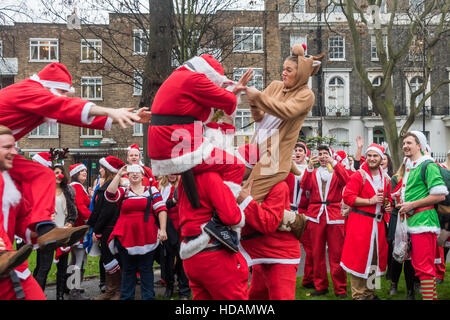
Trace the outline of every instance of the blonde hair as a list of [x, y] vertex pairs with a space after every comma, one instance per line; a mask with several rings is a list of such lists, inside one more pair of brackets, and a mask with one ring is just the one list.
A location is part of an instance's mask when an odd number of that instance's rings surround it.
[[402, 163], [402, 164], [395, 174], [394, 176], [396, 177], [398, 181], [402, 178], [403, 178], [403, 177], [405, 173], [405, 163]]
[[[159, 187], [160, 189], [167, 186], [169, 183], [168, 175], [164, 175], [166, 176], [162, 176], [158, 179]], [[177, 187], [180, 179], [180, 177], [179, 175], [175, 175], [177, 176], [175, 184], [175, 187]]]
[[0, 126], [0, 135], [13, 135], [13, 133], [11, 129], [5, 126], [1, 125]]

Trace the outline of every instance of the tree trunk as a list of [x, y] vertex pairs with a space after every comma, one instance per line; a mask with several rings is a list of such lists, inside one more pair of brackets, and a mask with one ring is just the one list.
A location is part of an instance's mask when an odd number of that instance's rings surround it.
[[[142, 94], [140, 103], [140, 107], [147, 107], [151, 110], [153, 99], [160, 86], [172, 71], [171, 62], [171, 55], [174, 42], [174, 15], [173, 2], [166, 0], [149, 0], [150, 16], [150, 24], [148, 53], [146, 57], [145, 66], [143, 74], [143, 83]], [[149, 166], [148, 149], [148, 124], [145, 124], [143, 129], [144, 133], [144, 163]]]

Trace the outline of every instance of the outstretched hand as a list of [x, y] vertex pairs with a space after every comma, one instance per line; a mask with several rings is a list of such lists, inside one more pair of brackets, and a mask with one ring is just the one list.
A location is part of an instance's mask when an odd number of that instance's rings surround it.
[[238, 93], [247, 89], [247, 86], [248, 82], [252, 80], [253, 76], [253, 69], [249, 69], [244, 74], [239, 80], [235, 87], [233, 91], [233, 93], [238, 94]]
[[138, 117], [139, 115], [140, 120], [136, 121], [136, 122], [145, 124], [146, 123], [150, 123], [151, 117], [151, 113], [147, 107], [142, 107], [144, 108], [140, 108], [137, 112]]
[[242, 188], [236, 200], [238, 204], [241, 204], [247, 197], [251, 195], [251, 190], [253, 183], [254, 179], [250, 180], [247, 187], [246, 188]]
[[112, 118], [114, 122], [119, 124], [122, 128], [127, 128], [127, 124], [131, 126], [133, 126], [134, 122], [139, 122], [140, 118], [137, 114], [133, 112], [134, 108], [121, 108], [117, 109], [111, 109], [108, 111], [108, 115]]

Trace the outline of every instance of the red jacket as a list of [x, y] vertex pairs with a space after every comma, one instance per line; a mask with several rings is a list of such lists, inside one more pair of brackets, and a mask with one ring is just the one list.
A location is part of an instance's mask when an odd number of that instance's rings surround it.
[[93, 103], [76, 97], [71, 97], [57, 96], [42, 86], [39, 82], [30, 79], [26, 79], [0, 90], [0, 124], [8, 127], [13, 131], [16, 141], [49, 119], [54, 119], [61, 123], [71, 125], [103, 130], [109, 130], [112, 123], [112, 119], [107, 117], [96, 117], [88, 118], [88, 112]]
[[316, 168], [312, 171], [306, 170], [301, 182], [301, 188], [305, 191], [309, 191], [310, 195], [308, 208], [305, 214], [307, 219], [312, 222], [319, 223], [320, 217], [323, 213], [326, 214], [326, 220], [328, 224], [343, 224], [344, 220], [340, 211], [340, 203], [342, 199], [342, 192], [348, 180], [348, 176], [347, 171], [341, 164], [337, 162], [333, 169], [334, 169], [331, 180], [327, 185], [325, 193], [322, 197], [322, 181]]
[[[152, 106], [152, 114], [167, 115], [190, 116], [200, 121], [191, 124], [179, 125], [150, 125], [148, 131], [148, 154], [152, 161], [152, 169], [156, 175], [163, 175], [182, 172], [192, 168], [211, 155], [212, 146], [204, 144], [202, 122], [206, 121], [213, 111], [213, 108], [224, 110], [229, 115], [233, 113], [237, 104], [237, 98], [235, 94], [223, 88], [218, 87], [203, 74], [191, 71], [183, 66], [173, 72], [161, 86], [155, 96]], [[179, 157], [189, 155], [194, 153], [194, 159], [190, 163]]]
[[76, 226], [80, 226], [85, 225], [90, 216], [91, 212], [89, 209], [90, 203], [90, 199], [88, 194], [83, 185], [82, 185], [78, 182], [72, 182], [71, 185], [75, 190], [75, 204], [77, 208], [78, 213], [76, 222]]
[[[256, 264], [269, 263], [292, 264], [299, 264], [301, 255], [299, 240], [290, 232], [276, 231], [284, 215], [284, 210], [290, 210], [289, 189], [286, 182], [282, 181], [275, 185], [266, 196], [261, 206], [254, 200], [243, 202], [240, 207], [244, 210], [246, 223], [242, 231], [241, 252], [246, 259], [249, 266]], [[244, 240], [246, 236], [259, 234], [260, 235]]]

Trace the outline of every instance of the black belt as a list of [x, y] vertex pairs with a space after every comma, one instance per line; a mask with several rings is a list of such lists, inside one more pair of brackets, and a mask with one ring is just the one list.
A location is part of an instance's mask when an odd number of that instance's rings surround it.
[[383, 215], [382, 213], [376, 214], [361, 210], [353, 208], [352, 207], [352, 212], [353, 212], [366, 216], [373, 218], [379, 222], [382, 220]]
[[293, 211], [297, 211], [298, 209], [298, 207], [294, 205], [290, 205], [290, 209]]
[[170, 115], [152, 114], [151, 116], [151, 120], [150, 124], [154, 126], [160, 126], [181, 125], [185, 125], [194, 123], [196, 121], [200, 121], [195, 118], [196, 117], [188, 116], [180, 116]]
[[329, 205], [333, 203], [339, 204], [341, 202], [334, 202], [327, 201], [323, 202], [311, 202], [314, 204], [323, 204], [328, 206]]
[[247, 240], [255, 238], [262, 236], [264, 235], [260, 232], [257, 231], [255, 232], [241, 237], [241, 240]]

